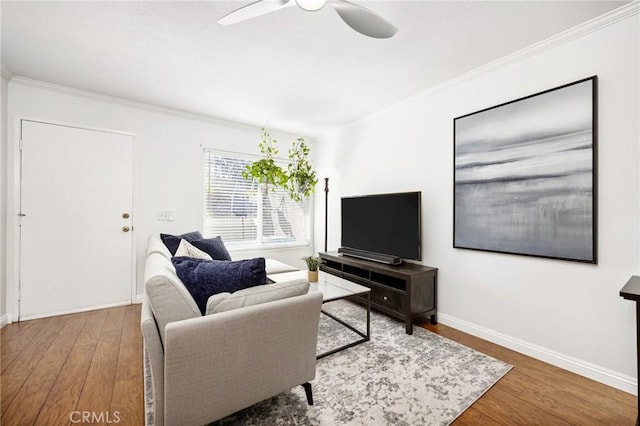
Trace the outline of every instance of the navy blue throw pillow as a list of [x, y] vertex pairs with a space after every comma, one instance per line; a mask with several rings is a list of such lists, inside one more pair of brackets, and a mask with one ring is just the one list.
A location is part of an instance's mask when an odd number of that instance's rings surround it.
[[180, 243], [181, 239], [184, 239], [191, 243], [194, 240], [199, 240], [203, 239], [202, 234], [198, 231], [194, 231], [180, 235], [176, 235], [166, 234], [161, 233], [160, 236], [161, 239], [165, 245], [169, 250], [172, 256], [175, 255]]
[[202, 314], [205, 315], [207, 300], [211, 295], [226, 292], [233, 292], [247, 288], [265, 284], [267, 282], [264, 258], [259, 258], [235, 261], [226, 261], [195, 259], [188, 257], [172, 257], [172, 262], [180, 279], [193, 297]]
[[214, 238], [208, 239], [201, 239], [190, 241], [189, 242], [197, 248], [203, 251], [211, 256], [213, 260], [224, 260], [231, 261], [232, 259], [223, 242], [221, 237], [219, 236]]

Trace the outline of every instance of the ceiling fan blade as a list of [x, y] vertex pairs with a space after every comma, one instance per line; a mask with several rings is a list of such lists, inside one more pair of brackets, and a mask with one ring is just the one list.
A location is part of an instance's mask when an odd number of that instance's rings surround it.
[[233, 11], [219, 19], [218, 22], [223, 25], [229, 25], [254, 18], [259, 16], [264, 15], [289, 6], [295, 5], [295, 0], [259, 0], [244, 6]]
[[390, 38], [397, 32], [397, 28], [386, 20], [376, 13], [366, 8], [349, 2], [345, 0], [335, 0], [332, 4], [344, 22], [356, 31], [364, 35], [375, 38]]

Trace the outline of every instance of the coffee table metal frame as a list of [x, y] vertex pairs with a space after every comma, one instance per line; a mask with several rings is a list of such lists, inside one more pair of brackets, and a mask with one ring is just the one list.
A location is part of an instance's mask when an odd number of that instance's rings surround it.
[[[315, 358], [320, 359], [346, 349], [370, 340], [370, 323], [371, 303], [370, 301], [371, 289], [325, 272], [319, 271], [318, 283], [310, 283], [310, 287], [309, 291], [321, 291], [323, 295], [322, 304], [338, 300], [346, 299], [356, 296], [364, 296], [366, 293], [366, 334], [344, 320], [322, 309], [322, 313], [357, 334], [361, 338], [354, 341], [320, 354]], [[295, 271], [269, 275], [268, 279], [273, 282], [282, 282], [294, 279], [307, 279], [307, 271]]]

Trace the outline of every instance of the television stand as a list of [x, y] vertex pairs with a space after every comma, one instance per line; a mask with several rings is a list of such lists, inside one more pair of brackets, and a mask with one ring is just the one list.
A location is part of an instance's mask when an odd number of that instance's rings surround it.
[[[428, 317], [432, 325], [437, 323], [437, 268], [405, 262], [400, 265], [388, 265], [380, 263], [342, 255], [337, 252], [324, 252], [319, 254], [323, 262], [319, 269], [328, 273], [370, 288], [371, 308], [374, 309], [405, 322], [406, 334], [413, 334], [413, 321], [420, 317]], [[357, 296], [352, 299], [361, 303], [366, 303], [366, 299]]]

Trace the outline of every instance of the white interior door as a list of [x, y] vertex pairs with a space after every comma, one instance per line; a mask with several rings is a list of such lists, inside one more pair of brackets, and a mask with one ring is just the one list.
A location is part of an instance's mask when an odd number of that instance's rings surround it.
[[116, 305], [131, 302], [132, 270], [132, 222], [133, 136], [30, 121], [22, 121], [21, 175], [20, 280], [19, 287], [20, 319], [29, 319]]

